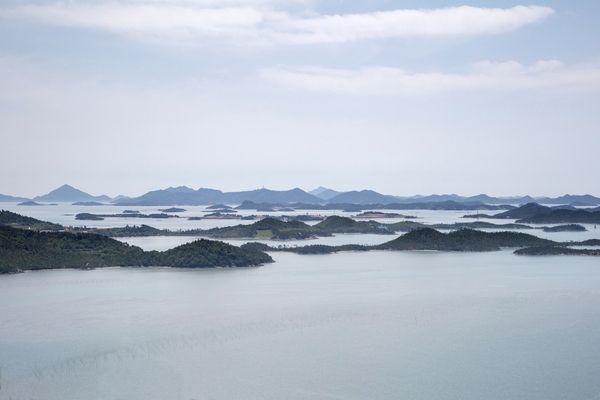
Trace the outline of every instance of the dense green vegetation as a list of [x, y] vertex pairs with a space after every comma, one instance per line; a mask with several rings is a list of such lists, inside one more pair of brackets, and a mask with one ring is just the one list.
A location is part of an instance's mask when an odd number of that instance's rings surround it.
[[4, 210], [0, 210], [0, 225], [6, 225], [18, 228], [30, 229], [39, 230], [48, 230], [57, 231], [64, 230], [63, 225], [56, 224], [49, 222], [41, 221], [37, 219], [25, 216], [12, 212]]
[[543, 224], [551, 224], [574, 223], [581, 223], [596, 224], [600, 223], [600, 212], [591, 212], [583, 210], [572, 210], [558, 209], [549, 214], [539, 214], [522, 219], [516, 222]]
[[475, 218], [508, 219], [516, 219], [518, 223], [552, 224], [575, 223], [586, 223], [595, 224], [600, 223], [600, 211], [590, 211], [581, 209], [577, 209], [558, 207], [553, 208], [540, 205], [536, 203], [529, 203], [518, 208], [494, 215], [479, 214], [471, 215], [465, 215], [464, 218]]
[[[439, 230], [455, 230], [464, 228], [481, 229], [515, 230], [522, 229], [532, 229], [530, 225], [518, 224], [496, 224], [480, 221], [469, 223], [439, 224], [428, 225], [412, 221], [401, 221], [396, 223], [384, 224], [374, 221], [363, 221], [357, 222], [350, 218], [335, 216], [331, 216], [313, 226], [307, 225], [295, 219], [287, 222], [272, 218], [267, 218], [249, 225], [242, 225], [204, 230], [199, 229], [176, 231], [161, 230], [144, 225], [122, 228], [95, 229], [92, 232], [111, 237], [148, 236], [202, 236], [221, 239], [228, 238], [254, 238], [259, 237], [264, 239], [283, 240], [295, 240], [308, 239], [316, 237], [330, 236], [334, 234], [392, 234], [398, 232], [407, 232], [420, 228], [431, 228]], [[270, 235], [265, 235], [265, 231], [271, 231]]]
[[551, 227], [544, 227], [543, 230], [545, 232], [582, 232], [587, 230], [584, 226], [577, 224], [569, 224], [567, 225], [562, 225]]
[[563, 247], [550, 247], [530, 247], [516, 250], [513, 254], [522, 255], [533, 255], [537, 256], [546, 255], [579, 255], [600, 256], [600, 250], [580, 249], [574, 249]]
[[329, 234], [338, 233], [354, 233], [387, 234], [394, 234], [393, 230], [388, 229], [388, 225], [382, 224], [375, 221], [362, 221], [358, 222], [350, 218], [337, 216], [331, 216], [316, 225], [313, 227]]
[[[202, 235], [214, 238], [251, 238], [258, 237], [277, 240], [304, 239], [313, 238], [318, 235], [321, 236], [329, 236], [330, 234], [325, 233], [316, 228], [299, 221], [292, 221], [286, 222], [271, 218], [266, 218], [249, 225], [238, 225], [230, 227], [215, 228], [203, 231]], [[270, 234], [265, 233], [270, 232]]]
[[412, 221], [402, 221], [397, 223], [389, 224], [387, 226], [389, 230], [397, 232], [408, 232], [417, 228], [430, 228], [438, 230], [455, 230], [464, 228], [477, 229], [489, 229], [508, 230], [531, 229], [533, 228], [531, 226], [523, 224], [496, 224], [480, 221], [467, 223], [435, 224], [428, 225]]
[[270, 256], [259, 251], [243, 249], [220, 242], [202, 239], [164, 252], [151, 251], [147, 253], [141, 249], [104, 236], [89, 233], [43, 232], [0, 226], [0, 273], [12, 273], [24, 270], [35, 270], [57, 268], [92, 268], [112, 266], [165, 266], [186, 268], [237, 267], [254, 266], [273, 261]]
[[495, 251], [501, 248], [552, 245], [556, 245], [559, 243], [549, 240], [540, 238], [533, 235], [515, 232], [486, 232], [470, 229], [462, 229], [450, 232], [445, 234], [430, 228], [420, 228], [407, 233], [391, 241], [378, 246], [377, 249], [402, 250], [426, 250], [449, 251]]
[[[141, 226], [131, 226], [103, 229], [93, 229], [92, 232], [98, 234], [109, 237], [138, 237], [161, 236], [173, 236], [178, 233], [167, 230], [162, 230], [142, 224]], [[89, 230], [85, 228], [73, 228], [73, 232], [82, 231], [89, 232]]]
[[402, 251], [428, 250], [433, 251], [468, 252], [495, 251], [502, 248], [536, 246], [560, 246], [564, 244], [522, 233], [512, 232], [485, 232], [469, 229], [462, 229], [448, 233], [442, 233], [430, 228], [420, 228], [411, 231], [393, 240], [377, 246], [347, 245], [339, 246], [313, 245], [298, 247], [272, 247], [259, 243], [249, 243], [241, 247], [264, 251], [284, 251], [302, 254], [324, 254], [346, 251], [391, 250]]

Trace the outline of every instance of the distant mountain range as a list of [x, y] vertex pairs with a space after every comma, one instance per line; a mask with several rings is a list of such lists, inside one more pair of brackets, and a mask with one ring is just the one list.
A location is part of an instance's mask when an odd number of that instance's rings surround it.
[[224, 204], [240, 204], [244, 201], [248, 200], [258, 203], [268, 202], [269, 203], [294, 203], [298, 202], [307, 203], [322, 203], [323, 200], [304, 191], [298, 188], [286, 191], [276, 191], [265, 189], [260, 189], [251, 191], [233, 192], [223, 192], [219, 190], [202, 188], [195, 190], [185, 187], [178, 187], [176, 188], [169, 188], [162, 190], [151, 191], [139, 197], [117, 201], [115, 204], [122, 206], [145, 206], [188, 205], [204, 205], [221, 203]]
[[25, 198], [21, 197], [17, 197], [8, 195], [4, 195], [0, 194], [0, 202], [22, 202], [30, 200], [30, 199]]
[[259, 189], [250, 191], [228, 192], [207, 188], [202, 188], [195, 190], [186, 186], [174, 187], [152, 191], [135, 198], [120, 196], [113, 198], [104, 195], [100, 196], [93, 196], [69, 185], [64, 185], [46, 194], [30, 199], [4, 195], [0, 195], [0, 202], [24, 202], [30, 200], [37, 202], [95, 202], [110, 203], [120, 206], [174, 206], [224, 204], [240, 204], [247, 200], [255, 203], [288, 204], [298, 203], [309, 204], [357, 204], [361, 205], [376, 204], [386, 205], [391, 204], [435, 203], [451, 201], [462, 204], [474, 205], [481, 204], [498, 205], [511, 204], [515, 205], [533, 203], [552, 205], [595, 206], [600, 205], [600, 198], [589, 195], [566, 195], [556, 198], [542, 197], [534, 198], [530, 196], [512, 197], [493, 197], [483, 194], [475, 196], [465, 197], [454, 194], [402, 197], [382, 194], [371, 190], [341, 192], [323, 187], [307, 192], [297, 188], [285, 191], [278, 191], [266, 189]]
[[97, 196], [93, 196], [69, 185], [66, 184], [44, 195], [37, 196], [32, 199], [21, 197], [8, 196], [0, 194], [0, 202], [27, 202], [31, 201], [36, 202], [98, 202], [107, 203], [119, 199], [129, 197], [120, 196], [114, 199], [105, 195]]

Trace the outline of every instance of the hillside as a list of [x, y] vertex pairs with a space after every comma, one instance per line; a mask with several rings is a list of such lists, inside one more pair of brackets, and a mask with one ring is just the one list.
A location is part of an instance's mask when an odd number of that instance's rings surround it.
[[17, 228], [39, 230], [44, 230], [59, 231], [64, 230], [64, 227], [61, 225], [49, 222], [43, 221], [33, 218], [25, 216], [9, 211], [4, 210], [0, 210], [0, 225], [5, 225]]

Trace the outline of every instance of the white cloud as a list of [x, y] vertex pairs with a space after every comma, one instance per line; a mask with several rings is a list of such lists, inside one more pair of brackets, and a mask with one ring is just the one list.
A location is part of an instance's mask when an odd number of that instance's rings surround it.
[[430, 10], [399, 10], [361, 14], [319, 16], [312, 18], [284, 18], [280, 21], [275, 21], [274, 37], [280, 42], [305, 44], [314, 43], [339, 43], [365, 39], [381, 39], [399, 37], [430, 36], [445, 36], [498, 34], [540, 21], [554, 13], [551, 8], [536, 6], [519, 6], [508, 9], [490, 9], [465, 6]]
[[48, 5], [29, 5], [0, 9], [0, 17], [26, 19], [52, 25], [95, 29], [130, 36], [142, 40], [165, 42], [204, 43], [213, 39], [232, 40], [242, 39], [246, 42], [268, 44], [303, 44], [344, 43], [360, 40], [411, 37], [461, 36], [492, 34], [498, 34], [541, 21], [554, 13], [551, 8], [538, 6], [517, 6], [509, 9], [471, 7], [467, 6], [428, 10], [399, 10], [359, 14], [333, 15], [317, 15], [305, 12], [303, 16], [281, 11], [275, 11], [268, 0], [230, 0], [223, 2], [217, 7], [213, 0], [199, 0], [172, 2], [146, 0], [123, 3], [118, 2], [95, 4], [59, 3]]
[[514, 61], [499, 63], [485, 61], [473, 65], [466, 74], [447, 74], [439, 72], [429, 73], [416, 73], [397, 68], [381, 67], [372, 67], [350, 70], [315, 67], [280, 67], [262, 70], [260, 73], [262, 77], [277, 83], [310, 91], [352, 95], [420, 95], [450, 91], [483, 90], [505, 91], [524, 89], [566, 88], [584, 91], [600, 90], [600, 63], [567, 66], [555, 60], [540, 61], [531, 66], [526, 66]]

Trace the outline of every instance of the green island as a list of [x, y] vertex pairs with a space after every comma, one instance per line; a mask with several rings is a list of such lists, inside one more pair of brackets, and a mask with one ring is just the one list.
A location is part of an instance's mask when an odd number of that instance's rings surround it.
[[0, 224], [0, 274], [16, 273], [28, 270], [37, 270], [63, 268], [88, 269], [107, 267], [152, 267], [203, 268], [226, 267], [248, 267], [273, 262], [272, 258], [266, 253], [250, 249], [244, 249], [221, 242], [202, 239], [161, 252], [155, 251], [145, 251], [140, 248], [98, 234], [59, 232], [42, 232], [31, 229], [22, 229]]
[[[402, 232], [408, 232], [418, 228], [431, 228], [439, 230], [455, 230], [464, 228], [477, 229], [511, 230], [530, 229], [542, 229], [523, 224], [510, 223], [506, 224], [495, 224], [481, 221], [466, 223], [440, 224], [425, 224], [414, 221], [403, 221], [386, 224], [374, 221], [356, 221], [352, 218], [336, 216], [330, 216], [315, 225], [309, 225], [297, 219], [280, 219], [268, 217], [248, 225], [241, 224], [229, 227], [215, 228], [206, 230], [196, 229], [174, 231], [157, 229], [143, 224], [139, 226], [128, 226], [124, 228], [86, 228], [82, 230], [112, 237], [145, 236], [199, 236], [222, 239], [241, 238], [256, 238], [276, 240], [300, 240], [331, 236], [335, 234], [380, 234], [387, 235]], [[71, 228], [75, 231], [80, 231], [82, 228]]]
[[143, 214], [136, 212], [125, 212], [121, 214], [102, 214], [82, 213], [76, 214], [75, 219], [78, 220], [89, 220], [94, 221], [103, 220], [106, 218], [147, 218], [154, 219], [177, 218], [180, 216], [176, 215], [172, 215], [163, 213]]
[[583, 232], [588, 230], [583, 226], [578, 224], [568, 224], [566, 225], [560, 225], [552, 227], [544, 227], [543, 230], [545, 232]]
[[313, 239], [317, 237], [327, 237], [336, 234], [377, 234], [388, 235], [403, 232], [408, 232], [418, 228], [431, 228], [441, 230], [455, 230], [463, 228], [507, 230], [534, 229], [530, 226], [521, 224], [495, 224], [481, 221], [469, 223], [439, 224], [428, 225], [412, 221], [403, 221], [385, 224], [374, 221], [356, 221], [350, 218], [337, 216], [331, 216], [312, 226], [302, 222], [297, 219], [281, 220], [274, 218], [266, 218], [250, 224], [204, 230], [200, 229], [180, 230], [174, 231], [157, 229], [143, 224], [139, 226], [128, 226], [121, 228], [69, 228], [75, 231], [82, 231], [91, 232], [111, 237], [148, 236], [199, 236], [222, 239], [241, 238], [249, 239], [256, 238], [276, 240], [294, 240]]
[[357, 219], [382, 218], [417, 218], [413, 216], [406, 216], [401, 214], [395, 213], [388, 213], [373, 211], [366, 211], [361, 213], [354, 216], [352, 217]]
[[274, 261], [266, 252], [282, 251], [303, 254], [326, 254], [344, 251], [417, 251], [480, 252], [495, 251], [505, 248], [522, 248], [513, 253], [519, 255], [583, 255], [600, 256], [600, 250], [570, 248], [576, 246], [600, 246], [600, 239], [592, 239], [579, 242], [558, 242], [523, 233], [506, 231], [485, 232], [465, 227], [444, 233], [430, 227], [424, 227], [413, 221], [402, 221], [403, 229], [408, 229], [407, 233], [383, 244], [372, 246], [351, 244], [339, 246], [315, 245], [292, 247], [281, 245], [274, 247], [263, 243], [251, 242], [238, 247], [217, 241], [202, 239], [161, 252], [144, 250], [110, 238], [110, 234], [117, 236], [161, 236], [194, 232], [205, 235], [209, 232], [214, 237], [231, 237], [286, 240], [292, 238], [307, 238], [317, 236], [329, 236], [335, 233], [366, 233], [391, 234], [391, 230], [374, 221], [358, 222], [349, 218], [333, 216], [313, 226], [297, 221], [284, 222], [276, 219], [267, 218], [253, 224], [205, 230], [174, 232], [156, 229], [148, 226], [103, 229], [65, 232], [64, 227], [7, 211], [0, 211], [0, 273], [4, 274], [32, 270], [63, 268], [88, 269], [113, 266], [124, 267], [160, 267], [201, 268], [257, 266]]
[[590, 211], [582, 209], [575, 209], [560, 207], [548, 207], [540, 205], [536, 203], [529, 203], [515, 209], [493, 215], [481, 214], [464, 215], [463, 218], [511, 219], [515, 219], [517, 223], [550, 224], [574, 224], [581, 223], [596, 224], [600, 223], [600, 212], [595, 209]]
[[[577, 254], [600, 255], [599, 251], [594, 250], [584, 251], [572, 251], [567, 246], [600, 246], [600, 240], [594, 239], [581, 242], [558, 242], [523, 233], [502, 231], [498, 232], [486, 232], [465, 228], [447, 233], [443, 233], [431, 228], [417, 228], [391, 241], [379, 245], [371, 246], [350, 244], [338, 246], [318, 245], [311, 245], [296, 247], [290, 247], [283, 245], [275, 247], [257, 242], [252, 242], [242, 245], [242, 248], [268, 252], [284, 251], [300, 254], [327, 254], [345, 251], [368, 251], [381, 250], [404, 251], [432, 251], [455, 252], [480, 252], [497, 251], [503, 248], [534, 248], [557, 249], [555, 254]], [[543, 255], [552, 253], [539, 254], [535, 253], [530, 255]], [[516, 251], [515, 254], [528, 254]]]
[[586, 249], [573, 249], [565, 247], [531, 247], [519, 249], [513, 253], [519, 255], [542, 256], [571, 255], [579, 255], [596, 256], [600, 256], [600, 250]]

